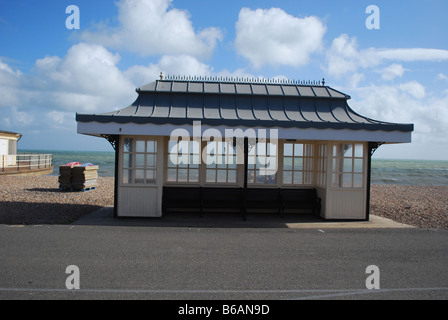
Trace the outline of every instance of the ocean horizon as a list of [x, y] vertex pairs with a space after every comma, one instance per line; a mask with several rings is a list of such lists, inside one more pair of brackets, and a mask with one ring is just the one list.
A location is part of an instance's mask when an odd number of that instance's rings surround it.
[[[442, 160], [426, 160], [404, 159], [382, 159], [372, 158], [371, 184], [378, 184], [411, 185], [432, 186], [448, 186], [448, 161]], [[19, 153], [47, 153], [53, 155], [54, 172], [50, 175], [59, 175], [58, 167], [70, 162], [90, 163], [99, 166], [98, 173], [100, 177], [114, 177], [115, 153], [112, 151], [76, 151], [54, 150], [35, 150], [21, 149]]]

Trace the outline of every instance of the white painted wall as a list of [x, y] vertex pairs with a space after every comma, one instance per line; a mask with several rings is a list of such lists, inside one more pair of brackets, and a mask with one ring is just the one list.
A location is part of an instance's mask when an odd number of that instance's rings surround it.
[[0, 139], [0, 156], [3, 155], [8, 155], [8, 141], [10, 140], [4, 139]]

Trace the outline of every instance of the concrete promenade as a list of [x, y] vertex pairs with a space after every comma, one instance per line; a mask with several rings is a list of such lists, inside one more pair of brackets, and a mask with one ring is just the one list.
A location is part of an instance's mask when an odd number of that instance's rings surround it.
[[[141, 219], [111, 219], [111, 208], [101, 210], [70, 225], [48, 225], [16, 226], [0, 225], [0, 299], [196, 299], [200, 300], [219, 299], [261, 299], [448, 299], [448, 232], [444, 230], [431, 230], [412, 228], [375, 218], [368, 222], [334, 222], [285, 220], [269, 225], [269, 219], [249, 217], [248, 221], [212, 216], [185, 221], [175, 215], [166, 220], [156, 219], [142, 223]], [[80, 272], [80, 290], [68, 290], [66, 267], [75, 264]], [[369, 276], [365, 269], [373, 264], [379, 268], [379, 290], [367, 290], [366, 281]]]

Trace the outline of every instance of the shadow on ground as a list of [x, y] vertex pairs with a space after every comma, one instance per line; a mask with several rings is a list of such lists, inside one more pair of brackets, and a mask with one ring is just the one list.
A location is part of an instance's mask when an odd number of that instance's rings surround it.
[[73, 204], [53, 203], [49, 203], [39, 202], [35, 203], [25, 202], [14, 202], [0, 201], [0, 224], [13, 225], [29, 225], [52, 224], [69, 224], [82, 217], [103, 208], [101, 206]]
[[122, 217], [114, 218], [114, 211], [112, 207], [105, 207], [97, 211], [83, 217], [72, 224], [76, 225], [136, 226], [140, 227], [144, 226], [153, 227], [163, 227], [222, 228], [289, 228], [289, 224], [302, 223], [323, 223], [327, 220], [305, 213], [295, 213], [289, 214], [283, 217], [275, 213], [262, 213], [256, 212], [247, 214], [246, 220], [239, 213], [229, 212], [225, 213], [221, 212], [212, 212], [206, 213], [202, 216], [195, 212], [169, 212], [159, 218], [140, 218]]

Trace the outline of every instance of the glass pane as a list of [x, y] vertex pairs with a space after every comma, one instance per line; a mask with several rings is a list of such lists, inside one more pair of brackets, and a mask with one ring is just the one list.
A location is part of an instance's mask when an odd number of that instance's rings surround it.
[[268, 143], [267, 147], [268, 147], [267, 151], [267, 155], [270, 156], [277, 156], [277, 145], [272, 143]]
[[217, 182], [220, 183], [224, 183], [228, 181], [226, 181], [227, 179], [227, 174], [226, 170], [218, 170], [217, 173]]
[[266, 183], [271, 184], [276, 184], [276, 174], [271, 174], [273, 175], [269, 175], [265, 176], [265, 179]]
[[227, 180], [229, 180], [226, 182], [232, 183], [236, 183], [236, 170], [229, 170], [227, 174], [228, 174]]
[[132, 154], [126, 153], [124, 154], [123, 163], [123, 168], [131, 168], [132, 166]]
[[147, 154], [146, 159], [146, 165], [148, 168], [155, 167], [156, 162], [155, 161], [155, 154]]
[[216, 182], [216, 171], [214, 170], [207, 170], [206, 173], [206, 182], [210, 182], [212, 183]]
[[260, 172], [257, 170], [255, 173], [255, 183], [265, 183], [266, 176], [264, 175], [260, 175]]
[[156, 152], [155, 147], [155, 141], [147, 141], [147, 152], [150, 153], [154, 153]]
[[248, 164], [250, 165], [254, 165], [255, 163], [255, 159], [257, 159], [253, 156], [249, 156], [248, 159]]
[[303, 175], [303, 183], [306, 184], [312, 184], [312, 179], [313, 177], [312, 172], [304, 172]]
[[143, 168], [145, 165], [145, 155], [143, 154], [136, 154], [136, 167], [139, 168]]
[[178, 150], [179, 154], [186, 155], [190, 154], [189, 153], [189, 142], [191, 141], [180, 140], [178, 143]]
[[167, 162], [168, 167], [176, 167], [177, 165], [176, 166], [177, 160], [176, 155], [172, 154], [170, 154], [167, 159], [168, 163]]
[[294, 170], [302, 170], [303, 168], [303, 159], [301, 158], [294, 158]]
[[136, 143], [136, 152], [143, 152], [144, 154], [145, 150], [145, 141], [143, 140], [137, 140]]
[[293, 145], [290, 143], [285, 143], [284, 146], [284, 156], [293, 156]]
[[125, 139], [124, 140], [124, 151], [127, 152], [132, 152], [133, 150], [133, 138], [127, 138]]
[[168, 169], [167, 172], [167, 181], [172, 182], [176, 182], [176, 171], [178, 170], [174, 169]]
[[336, 157], [339, 155], [339, 146], [341, 145], [334, 145], [333, 148], [333, 156]]
[[178, 150], [177, 145], [177, 141], [175, 140], [169, 140], [168, 147], [169, 153], [177, 154]]
[[122, 182], [125, 184], [129, 184], [131, 180], [131, 178], [130, 180], [131, 170], [123, 170], [122, 175]]
[[187, 182], [188, 180], [188, 169], [179, 169], [178, 172], [178, 177], [177, 181], [180, 182]]
[[236, 156], [230, 156], [226, 159], [228, 159], [228, 167], [231, 168], [236, 168], [237, 165], [236, 162], [237, 161]]
[[348, 188], [352, 187], [352, 174], [343, 174], [343, 182], [342, 187], [346, 187]]
[[291, 157], [286, 157], [284, 158], [283, 169], [286, 170], [292, 170], [292, 166], [293, 158]]
[[363, 149], [364, 149], [362, 144], [355, 144], [354, 155], [356, 157], [363, 157]]
[[334, 187], [338, 187], [339, 185], [339, 174], [335, 173], [333, 173], [332, 176], [332, 186]]
[[354, 162], [354, 172], [359, 172], [359, 173], [363, 172], [363, 160], [361, 159], [355, 159]]
[[248, 183], [255, 183], [255, 172], [253, 171], [249, 171], [248, 174]]
[[343, 171], [346, 172], [352, 172], [353, 170], [352, 158], [344, 158], [343, 165]]
[[303, 184], [303, 173], [299, 171], [300, 172], [294, 172], [294, 184]]
[[303, 144], [294, 144], [294, 156], [303, 156]]
[[147, 170], [146, 173], [146, 180], [147, 184], [149, 182], [154, 182], [156, 178], [155, 171], [156, 170]]
[[199, 178], [199, 170], [195, 169], [190, 169], [189, 172], [189, 182], [198, 182]]
[[344, 144], [344, 157], [352, 157], [353, 155], [352, 150], [353, 152], [352, 147], [353, 145], [351, 144]]
[[355, 187], [359, 188], [363, 186], [363, 178], [362, 180], [363, 176], [360, 174], [355, 174], [354, 177], [353, 187]]
[[257, 143], [256, 147], [257, 149], [257, 155], [262, 155], [262, 156], [266, 155], [266, 147], [267, 149], [266, 143]]
[[199, 154], [200, 153], [200, 149], [198, 141], [191, 141], [190, 152], [191, 153], [195, 154]]
[[290, 171], [284, 171], [283, 174], [283, 183], [286, 184], [292, 184], [292, 172]]
[[200, 162], [200, 155], [198, 154], [193, 154], [195, 155], [191, 155], [191, 161], [190, 166], [196, 168], [199, 166]]
[[134, 182], [137, 183], [144, 183], [145, 177], [145, 171], [143, 170], [135, 170], [135, 178]]

